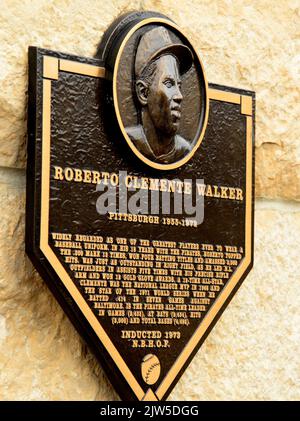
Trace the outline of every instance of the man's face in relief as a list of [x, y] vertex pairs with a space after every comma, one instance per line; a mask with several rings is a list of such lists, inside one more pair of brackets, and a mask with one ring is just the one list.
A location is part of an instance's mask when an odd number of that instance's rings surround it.
[[149, 113], [156, 129], [167, 135], [175, 135], [179, 128], [181, 115], [181, 104], [183, 98], [181, 92], [181, 81], [178, 68], [177, 60], [171, 54], [160, 57], [156, 62], [156, 69], [151, 83], [148, 89], [147, 105]]

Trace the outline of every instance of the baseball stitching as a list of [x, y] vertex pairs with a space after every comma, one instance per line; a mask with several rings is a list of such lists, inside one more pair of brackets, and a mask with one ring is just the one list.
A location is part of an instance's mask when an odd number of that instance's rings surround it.
[[147, 384], [148, 382], [148, 380], [149, 376], [153, 370], [156, 366], [159, 366], [159, 362], [155, 362], [157, 363], [152, 364], [149, 368], [145, 376], [145, 380]]

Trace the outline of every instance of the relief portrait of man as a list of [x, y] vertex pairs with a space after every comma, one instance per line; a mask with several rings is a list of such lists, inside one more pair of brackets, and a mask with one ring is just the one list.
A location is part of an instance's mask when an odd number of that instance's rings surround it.
[[193, 53], [186, 45], [172, 42], [169, 33], [162, 25], [144, 33], [138, 43], [135, 57], [133, 89], [135, 90], [139, 115], [139, 124], [125, 129], [127, 134], [137, 149], [146, 157], [152, 161], [163, 164], [171, 164], [186, 156], [192, 149], [191, 141], [182, 137], [179, 133], [183, 95], [181, 91], [181, 77], [191, 68], [193, 61]]

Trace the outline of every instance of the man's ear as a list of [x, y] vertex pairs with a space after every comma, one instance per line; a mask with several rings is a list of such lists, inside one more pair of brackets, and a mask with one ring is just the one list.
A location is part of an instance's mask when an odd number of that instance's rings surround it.
[[143, 81], [142, 80], [138, 80], [136, 83], [136, 92], [138, 99], [142, 106], [146, 106], [147, 105], [148, 95], [148, 88], [147, 84]]

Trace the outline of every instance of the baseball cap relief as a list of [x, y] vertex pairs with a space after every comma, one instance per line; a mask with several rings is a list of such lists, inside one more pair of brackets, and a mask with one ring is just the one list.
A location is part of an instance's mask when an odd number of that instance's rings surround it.
[[193, 54], [189, 47], [182, 44], [172, 42], [172, 41], [168, 32], [164, 27], [160, 26], [150, 30], [142, 36], [138, 45], [135, 61], [135, 75], [137, 79], [140, 76], [144, 70], [151, 61], [169, 53], [177, 58], [179, 64], [180, 74], [184, 74], [190, 69], [193, 62]]

